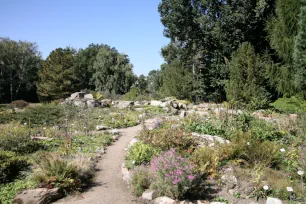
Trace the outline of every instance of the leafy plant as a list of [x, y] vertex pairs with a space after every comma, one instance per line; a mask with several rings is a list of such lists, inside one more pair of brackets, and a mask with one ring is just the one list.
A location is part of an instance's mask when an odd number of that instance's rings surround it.
[[149, 163], [154, 156], [158, 155], [161, 151], [159, 148], [153, 147], [151, 145], [142, 143], [143, 142], [137, 142], [139, 143], [135, 143], [129, 150], [126, 156], [126, 164], [125, 162], [126, 167], [131, 169], [132, 168], [135, 166], [142, 165], [140, 164], [145, 164]]
[[150, 169], [152, 173], [152, 183], [151, 187], [157, 191], [159, 195], [163, 195], [168, 196], [175, 199], [182, 198], [189, 188], [190, 188], [191, 184], [195, 177], [193, 174], [193, 166], [189, 160], [178, 155], [174, 149], [170, 149], [170, 150], [155, 158], [151, 162]]
[[301, 98], [292, 96], [294, 97], [288, 98], [280, 98], [278, 99], [274, 102], [270, 104], [272, 107], [284, 113], [292, 113], [305, 112], [306, 110], [306, 101]]
[[144, 191], [150, 187], [150, 183], [151, 183], [150, 179], [150, 175], [149, 174], [148, 169], [142, 166], [138, 167], [136, 167], [135, 172], [132, 177], [131, 182], [131, 186], [132, 190], [135, 194], [137, 196], [141, 196]]

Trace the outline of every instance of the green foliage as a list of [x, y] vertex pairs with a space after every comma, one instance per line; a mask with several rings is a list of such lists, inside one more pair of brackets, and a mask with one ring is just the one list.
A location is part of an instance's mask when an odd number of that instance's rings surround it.
[[0, 127], [0, 150], [7, 151], [11, 151], [15, 152], [19, 154], [23, 154], [32, 153], [40, 149], [41, 147], [38, 143], [32, 140], [29, 134], [29, 129], [28, 131], [27, 127], [21, 126], [17, 123], [10, 123], [10, 124], [3, 126]]
[[193, 149], [196, 145], [196, 143], [192, 135], [181, 128], [176, 128], [175, 130], [171, 127], [173, 123], [167, 123], [169, 124], [164, 124], [159, 127], [159, 128], [152, 130], [143, 130], [138, 137], [138, 139], [146, 144], [149, 144], [155, 147], [159, 147], [160, 148], [164, 151], [174, 148], [180, 152], [185, 152], [185, 153], [193, 150]]
[[94, 166], [92, 161], [85, 157], [76, 157], [74, 160], [62, 158], [55, 154], [43, 153], [34, 158], [36, 166], [33, 175], [35, 181], [48, 188], [58, 187], [67, 192], [74, 190], [78, 190], [93, 176], [94, 170]]
[[294, 96], [290, 98], [280, 98], [271, 104], [270, 105], [274, 108], [283, 113], [294, 113], [305, 112], [306, 110], [306, 101], [298, 97], [294, 97]]
[[42, 66], [38, 73], [39, 77], [39, 80], [37, 84], [37, 92], [40, 98], [40, 100], [47, 101], [66, 98], [75, 90], [75, 81], [73, 77], [73, 72], [75, 49], [68, 47], [64, 49], [58, 48], [50, 53], [46, 60], [42, 64]]
[[127, 55], [121, 54], [114, 48], [107, 46], [103, 46], [105, 47], [100, 48], [95, 61], [93, 65], [93, 75], [91, 79], [91, 83], [93, 83], [97, 91], [101, 91], [108, 92], [114, 94], [123, 94], [127, 92], [135, 81], [136, 78], [132, 71], [132, 66]]
[[25, 41], [15, 41], [8, 38], [0, 38], [0, 68], [1, 72], [0, 81], [0, 103], [8, 102], [12, 102], [13, 100], [22, 99], [35, 102], [37, 100], [36, 91], [36, 83], [38, 79], [37, 74], [40, 65], [41, 57], [36, 43], [29, 42]]
[[153, 99], [147, 94], [149, 93], [142, 92], [140, 88], [134, 87], [130, 89], [130, 91], [125, 94], [123, 98], [124, 100], [133, 101], [138, 101], [149, 100]]
[[243, 105], [245, 105], [251, 109], [257, 109], [267, 107], [269, 100], [268, 93], [265, 89], [264, 84], [265, 63], [259, 56], [255, 54], [255, 50], [253, 46], [249, 43], [243, 43], [241, 47], [233, 54], [231, 62], [229, 67], [230, 73], [229, 80], [226, 87], [227, 99], [231, 101], [236, 101]]
[[298, 92], [303, 94], [306, 96], [305, 90], [306, 86], [306, 81], [305, 83], [306, 75], [306, 5], [305, 1], [301, 1], [300, 11], [299, 18], [298, 27], [298, 31], [297, 35], [295, 39], [295, 43], [293, 55], [294, 60], [295, 78], [295, 86]]
[[10, 103], [8, 107], [11, 108], [18, 108], [22, 109], [28, 106], [29, 105], [26, 101], [22, 100], [14, 100], [16, 101], [12, 101], [11, 104]]
[[131, 146], [125, 158], [126, 160], [125, 166], [130, 169], [134, 167], [134, 166], [138, 166], [142, 164], [148, 164], [154, 156], [158, 155], [161, 151], [159, 148], [153, 147], [151, 145], [142, 143], [143, 142], [138, 142]]
[[109, 127], [116, 128], [122, 128], [134, 126], [138, 124], [138, 117], [139, 113], [129, 110], [123, 110], [115, 113], [110, 113], [112, 114], [107, 115], [102, 119], [101, 119], [103, 124]]
[[135, 173], [132, 175], [131, 184], [130, 183], [133, 192], [134, 192], [137, 197], [141, 196], [143, 192], [147, 189], [149, 189], [151, 181], [150, 182], [150, 178], [148, 170], [142, 166], [135, 168]]
[[29, 164], [25, 158], [18, 156], [13, 152], [5, 151], [0, 150], [0, 183], [5, 183], [13, 181], [16, 177], [20, 176], [20, 172], [26, 170], [29, 166]]
[[17, 193], [24, 189], [31, 189], [36, 187], [38, 185], [30, 178], [32, 177], [26, 177], [25, 179], [21, 179], [15, 180], [13, 182], [5, 184], [0, 184], [0, 201], [4, 204], [12, 203], [13, 198], [15, 197]]

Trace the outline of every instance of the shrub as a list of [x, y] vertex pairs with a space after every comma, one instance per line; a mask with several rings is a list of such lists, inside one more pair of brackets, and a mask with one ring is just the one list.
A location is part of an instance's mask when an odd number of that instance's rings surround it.
[[253, 119], [250, 123], [250, 131], [253, 137], [262, 141], [268, 140], [269, 141], [278, 141], [284, 138], [286, 134], [286, 132], [278, 130], [273, 124], [272, 126], [272, 124], [260, 119]]
[[18, 108], [22, 109], [28, 106], [29, 105], [28, 102], [27, 102], [23, 100], [14, 100], [16, 101], [12, 101], [10, 105], [9, 103], [9, 107], [12, 108]]
[[35, 162], [36, 166], [33, 176], [34, 176], [34, 180], [41, 184], [41, 186], [49, 188], [58, 187], [67, 192], [74, 190], [79, 190], [85, 182], [88, 182], [88, 179], [93, 175], [94, 171], [94, 167], [93, 162], [89, 161], [88, 158], [75, 158], [74, 160], [62, 158], [55, 154], [44, 153], [35, 158]]
[[152, 173], [152, 188], [156, 190], [159, 195], [168, 196], [175, 199], [182, 198], [187, 191], [191, 186], [191, 184], [195, 177], [193, 174], [193, 166], [189, 160], [181, 157], [176, 153], [174, 149], [170, 149], [170, 150], [159, 156], [154, 158], [151, 162], [150, 169]]
[[129, 110], [123, 110], [121, 111], [113, 114], [109, 114], [102, 119], [103, 124], [110, 127], [115, 128], [122, 128], [134, 126], [138, 124], [138, 115], [139, 113]]
[[160, 148], [164, 151], [168, 150], [172, 148], [176, 149], [177, 151], [184, 152], [188, 152], [193, 151], [194, 147], [196, 146], [196, 142], [194, 138], [193, 138], [191, 134], [183, 130], [183, 128], [176, 128], [175, 130], [171, 127], [173, 123], [168, 123], [170, 124], [165, 124], [160, 126], [159, 128], [152, 130], [143, 130], [139, 136], [138, 137], [140, 140], [147, 144], [149, 144], [155, 147], [159, 147]]
[[305, 112], [306, 110], [306, 101], [300, 98], [296, 97], [292, 97], [290, 98], [280, 98], [273, 103], [270, 104], [271, 106], [280, 111], [284, 113], [290, 113]]
[[154, 155], [155, 156], [157, 155], [162, 151], [158, 148], [150, 146], [152, 145], [141, 143], [143, 142], [137, 142], [130, 148], [126, 156], [126, 164], [125, 162], [126, 167], [130, 169], [134, 167], [134, 166], [138, 166], [142, 164], [146, 164], [150, 162]]
[[18, 156], [15, 153], [7, 151], [1, 151], [0, 149], [0, 183], [3, 183], [10, 182], [20, 175], [20, 171], [27, 169], [29, 165], [25, 158]]
[[136, 196], [141, 196], [144, 191], [150, 187], [150, 182], [149, 173], [146, 167], [140, 166], [135, 169], [135, 173], [132, 175], [131, 184], [132, 191], [134, 192]]
[[14, 122], [9, 124], [5, 125], [0, 128], [0, 150], [8, 151], [12, 151], [21, 154], [31, 153], [40, 149], [41, 147], [38, 143], [32, 140], [30, 136], [29, 131], [26, 126], [21, 126], [17, 123], [14, 123]]

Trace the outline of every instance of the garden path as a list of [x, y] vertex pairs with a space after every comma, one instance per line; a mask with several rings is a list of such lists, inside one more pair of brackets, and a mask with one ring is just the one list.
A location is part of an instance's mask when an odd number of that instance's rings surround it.
[[[126, 154], [125, 149], [128, 145], [131, 140], [141, 131], [142, 127], [143, 126], [139, 125], [132, 127], [121, 129], [120, 128], [121, 136], [117, 142], [107, 148], [106, 152], [103, 156], [101, 160], [97, 164], [97, 170], [92, 186], [90, 186], [88, 190], [78, 195], [69, 196], [56, 202], [58, 204], [124, 204], [132, 204], [143, 203], [134, 197], [128, 188], [128, 185], [122, 180], [121, 166], [124, 160], [125, 154]], [[151, 125], [154, 119], [146, 121], [146, 125]]]

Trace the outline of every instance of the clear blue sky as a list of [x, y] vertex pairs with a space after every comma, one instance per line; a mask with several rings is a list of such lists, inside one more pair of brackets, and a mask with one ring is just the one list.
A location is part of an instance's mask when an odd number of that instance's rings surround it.
[[60, 47], [71, 46], [75, 48], [84, 48], [91, 43], [103, 43], [117, 48], [121, 52], [129, 55], [131, 61], [134, 65], [134, 71], [137, 75], [146, 74], [153, 69], [159, 69], [163, 61], [160, 52], [161, 47], [168, 43], [168, 39], [163, 36], [163, 26], [160, 21], [160, 17], [157, 10], [160, 0], [0, 0], [0, 37], [8, 37], [14, 40], [24, 40], [38, 43], [40, 52], [45, 59], [53, 49]]

